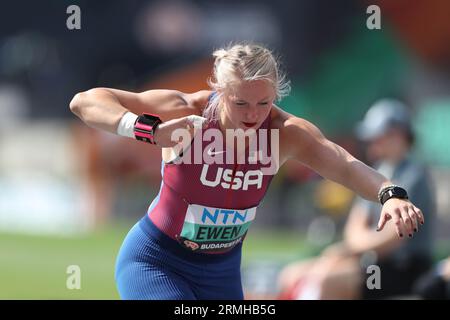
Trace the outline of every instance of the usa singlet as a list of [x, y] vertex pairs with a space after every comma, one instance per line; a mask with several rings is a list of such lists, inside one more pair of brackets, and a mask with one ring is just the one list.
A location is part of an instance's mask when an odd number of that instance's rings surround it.
[[257, 207], [262, 200], [275, 173], [271, 145], [270, 114], [255, 132], [254, 143], [247, 144], [242, 153], [238, 154], [235, 147], [230, 148], [227, 138], [220, 129], [218, 122], [212, 122], [191, 140], [190, 146], [174, 161], [162, 164], [162, 180], [159, 192], [149, 207], [146, 215], [134, 226], [125, 239], [118, 256], [116, 266], [116, 281], [120, 296], [124, 299], [243, 299], [240, 275], [241, 247], [249, 226], [256, 217]]

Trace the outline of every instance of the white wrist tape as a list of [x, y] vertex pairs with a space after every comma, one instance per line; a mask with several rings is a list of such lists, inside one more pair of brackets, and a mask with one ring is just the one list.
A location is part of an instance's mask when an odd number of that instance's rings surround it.
[[121, 136], [133, 138], [134, 140], [135, 136], [134, 131], [134, 127], [136, 120], [139, 116], [131, 112], [126, 112], [121, 119], [117, 128], [117, 134]]
[[193, 127], [197, 129], [201, 129], [205, 121], [207, 121], [207, 119], [203, 117], [195, 115], [191, 115], [187, 117], [187, 119]]

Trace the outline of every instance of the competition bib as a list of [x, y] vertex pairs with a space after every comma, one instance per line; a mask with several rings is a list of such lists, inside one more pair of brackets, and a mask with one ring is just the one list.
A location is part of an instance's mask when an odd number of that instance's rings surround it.
[[178, 241], [185, 247], [195, 252], [204, 252], [202, 253], [228, 251], [240, 242], [241, 242], [255, 216], [257, 207], [239, 210], [208, 207], [194, 204], [190, 204], [187, 209], [183, 226]]

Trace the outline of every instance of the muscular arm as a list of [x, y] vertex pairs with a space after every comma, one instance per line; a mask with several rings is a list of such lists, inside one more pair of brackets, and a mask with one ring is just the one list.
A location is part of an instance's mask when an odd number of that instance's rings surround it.
[[391, 183], [388, 179], [352, 156], [345, 149], [325, 138], [318, 128], [309, 122], [303, 119], [291, 116], [284, 123], [280, 137], [287, 142], [288, 158], [293, 158], [303, 163], [325, 178], [329, 179], [343, 185], [359, 194], [362, 197], [372, 201], [378, 201], [377, 196], [380, 187]]
[[205, 105], [210, 92], [205, 90], [191, 94], [187, 94], [173, 90], [151, 90], [140, 93], [136, 93], [120, 90], [108, 88], [96, 88], [76, 94], [70, 104], [70, 110], [88, 125], [95, 128], [107, 131], [112, 133], [116, 133], [118, 124], [122, 116], [128, 111], [138, 114], [142, 114], [144, 112], [158, 114], [163, 121], [201, 113], [201, 108]]

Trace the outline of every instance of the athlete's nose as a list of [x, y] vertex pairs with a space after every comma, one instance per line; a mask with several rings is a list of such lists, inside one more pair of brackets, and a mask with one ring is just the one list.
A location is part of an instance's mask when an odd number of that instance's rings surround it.
[[246, 113], [246, 117], [248, 122], [256, 122], [258, 118], [258, 110], [256, 106], [250, 105]]

